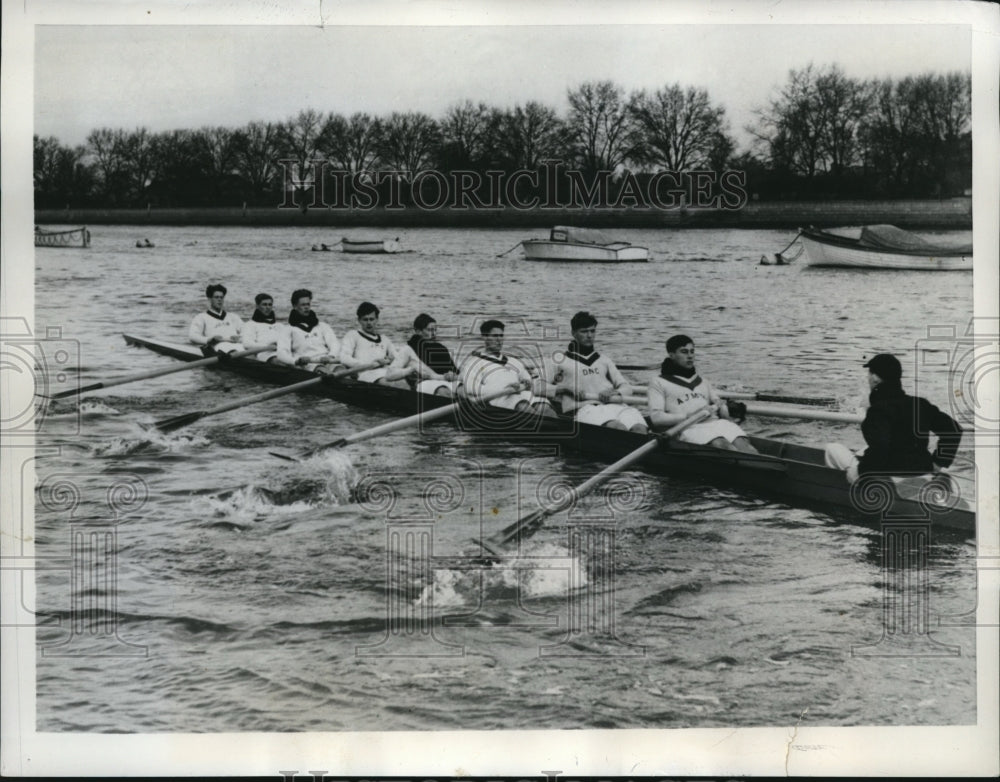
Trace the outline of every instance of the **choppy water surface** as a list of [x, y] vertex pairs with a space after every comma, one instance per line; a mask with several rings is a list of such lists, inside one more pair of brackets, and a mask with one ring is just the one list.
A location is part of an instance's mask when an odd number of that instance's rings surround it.
[[[552, 518], [527, 541], [516, 568], [421, 570], [419, 549], [397, 565], [387, 559], [387, 534], [408, 521], [439, 557], [469, 553], [471, 537], [501, 529], [538, 502], [537, 487], [554, 476], [581, 482], [601, 465], [525, 442], [502, 443], [440, 426], [395, 434], [297, 465], [270, 457], [268, 450], [297, 451], [388, 420], [389, 416], [307, 396], [291, 396], [206, 419], [170, 435], [150, 436], [142, 424], [266, 390], [258, 383], [219, 372], [195, 370], [98, 392], [49, 407], [38, 441], [36, 508], [37, 554], [54, 566], [38, 575], [37, 729], [104, 732], [689, 727], [786, 725], [946, 725], [975, 723], [975, 637], [964, 615], [975, 608], [975, 541], [935, 530], [917, 609], [928, 611], [932, 627], [903, 633], [911, 648], [885, 650], [883, 612], [898, 582], [882, 569], [882, 532], [825, 512], [801, 509], [685, 479], [628, 472], [628, 497], [615, 506], [613, 540], [593, 533], [580, 550], [568, 547], [568, 525], [609, 515], [600, 497]], [[79, 348], [82, 383], [154, 369], [171, 361], [122, 343], [122, 332], [182, 341], [210, 280], [228, 284], [228, 308], [249, 318], [254, 293], [271, 292], [282, 315], [292, 288], [312, 288], [315, 308], [342, 335], [362, 299], [381, 305], [383, 331], [401, 343], [418, 311], [434, 313], [445, 341], [457, 348], [479, 318], [505, 319], [508, 340], [566, 340], [570, 315], [582, 308], [597, 314], [599, 347], [624, 364], [659, 363], [664, 338], [681, 331], [697, 340], [701, 373], [728, 387], [838, 398], [842, 409], [856, 410], [867, 392], [861, 356], [887, 350], [905, 356], [906, 383], [944, 407], [954, 395], [948, 372], [956, 350], [948, 329], [962, 334], [972, 314], [972, 274], [825, 270], [758, 266], [758, 258], [784, 248], [792, 235], [777, 231], [618, 231], [652, 251], [652, 262], [618, 267], [532, 263], [504, 250], [539, 230], [398, 230], [406, 254], [380, 257], [309, 252], [310, 245], [340, 238], [316, 229], [96, 227], [90, 250], [36, 250], [36, 330], [56, 327]], [[804, 443], [863, 444], [855, 425], [750, 421], [748, 431]], [[971, 448], [964, 448], [956, 472], [972, 480]], [[98, 564], [73, 572], [74, 545]], [[387, 625], [387, 615], [409, 617], [416, 631]], [[148, 236], [157, 248], [135, 250], [135, 239]]]

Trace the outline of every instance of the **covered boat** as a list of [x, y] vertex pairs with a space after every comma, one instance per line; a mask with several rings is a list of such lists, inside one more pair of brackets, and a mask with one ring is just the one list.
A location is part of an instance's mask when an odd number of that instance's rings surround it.
[[972, 270], [972, 244], [942, 244], [934, 243], [892, 225], [863, 226], [859, 238], [852, 238], [810, 227], [799, 231], [806, 253], [807, 265], [878, 269], [923, 270]]
[[36, 226], [34, 233], [34, 243], [36, 247], [89, 247], [91, 235], [86, 226], [59, 231], [46, 231]]
[[525, 259], [530, 260], [607, 262], [648, 262], [649, 252], [645, 247], [632, 246], [629, 242], [617, 240], [603, 232], [598, 230], [560, 226], [552, 227], [549, 240], [529, 239], [521, 243]]
[[398, 238], [392, 239], [350, 239], [345, 237], [341, 239], [342, 251], [346, 253], [371, 254], [376, 254], [397, 253], [402, 252], [402, 247]]

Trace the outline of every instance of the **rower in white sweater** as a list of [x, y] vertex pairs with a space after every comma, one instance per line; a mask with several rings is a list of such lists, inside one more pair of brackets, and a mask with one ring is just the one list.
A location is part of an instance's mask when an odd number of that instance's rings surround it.
[[631, 393], [631, 388], [611, 358], [595, 351], [594, 347], [597, 319], [588, 312], [582, 311], [575, 314], [571, 320], [572, 341], [565, 352], [556, 355], [546, 366], [547, 392], [560, 403], [563, 413], [573, 414], [576, 420], [587, 424], [644, 433], [649, 430], [640, 411], [623, 403], [623, 399]]
[[289, 315], [289, 325], [280, 332], [277, 344], [277, 362], [324, 373], [332, 372], [337, 368], [340, 343], [333, 330], [328, 324], [319, 321], [318, 317], [311, 307], [312, 293], [306, 289], [298, 289], [291, 296], [293, 308]]
[[419, 367], [409, 362], [404, 366], [399, 365], [391, 366], [397, 359], [398, 352], [389, 338], [380, 334], [379, 316], [380, 312], [379, 308], [371, 302], [361, 302], [356, 311], [359, 328], [350, 330], [344, 336], [340, 350], [340, 362], [346, 367], [359, 367], [365, 365], [378, 364], [378, 366], [359, 373], [357, 377], [359, 381], [384, 384], [407, 388], [406, 378], [419, 375]]
[[[475, 402], [483, 402], [486, 397], [494, 397], [488, 403], [492, 406], [521, 411], [532, 410], [539, 414], [551, 414], [551, 407], [547, 399], [535, 393], [536, 387], [544, 386], [544, 381], [535, 382], [522, 362], [512, 356], [503, 353], [505, 326], [500, 320], [490, 319], [481, 324], [480, 331], [484, 341], [484, 347], [471, 353], [463, 360], [459, 369], [459, 387], [457, 393]], [[509, 393], [497, 397], [493, 396], [507, 389]]]
[[288, 328], [286, 324], [276, 322], [274, 308], [273, 297], [266, 293], [258, 293], [255, 298], [255, 310], [250, 320], [243, 324], [242, 341], [247, 351], [259, 348], [274, 348], [255, 355], [258, 361], [273, 362], [277, 359], [277, 347], [282, 330]]
[[209, 309], [195, 316], [189, 328], [189, 341], [202, 347], [203, 352], [217, 351], [227, 353], [244, 350], [240, 340], [243, 323], [237, 315], [227, 312], [224, 307], [227, 288], [220, 284], [211, 284], [206, 289], [206, 296], [209, 301]]
[[649, 419], [655, 431], [664, 431], [702, 409], [707, 409], [710, 415], [707, 419], [687, 427], [678, 436], [680, 440], [699, 445], [707, 444], [721, 449], [757, 453], [746, 434], [730, 417], [726, 403], [708, 382], [697, 373], [695, 366], [695, 347], [692, 338], [682, 334], [673, 336], [666, 343], [667, 357], [661, 366], [660, 374], [650, 380], [648, 390]]

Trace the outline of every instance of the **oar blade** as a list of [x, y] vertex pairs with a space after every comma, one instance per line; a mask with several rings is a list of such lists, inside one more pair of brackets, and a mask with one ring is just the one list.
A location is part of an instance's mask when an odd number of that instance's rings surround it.
[[90, 385], [62, 391], [47, 396], [51, 400], [56, 400], [79, 395], [87, 392], [104, 388], [104, 383], [95, 383]]
[[543, 508], [529, 514], [503, 530], [497, 541], [497, 545], [507, 545], [518, 537], [525, 536], [535, 531], [544, 521], [551, 514], [547, 509]]
[[201, 419], [205, 415], [205, 411], [195, 411], [157, 422], [154, 424], [154, 428], [165, 433], [171, 432], [184, 427]]

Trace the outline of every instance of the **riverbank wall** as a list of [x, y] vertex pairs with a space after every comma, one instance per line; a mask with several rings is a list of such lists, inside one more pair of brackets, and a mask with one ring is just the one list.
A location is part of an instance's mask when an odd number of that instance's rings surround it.
[[916, 230], [959, 230], [972, 228], [972, 198], [964, 197], [932, 200], [773, 202], [751, 202], [740, 209], [678, 208], [662, 210], [656, 209], [462, 209], [446, 208], [431, 210], [409, 207], [398, 209], [267, 208], [87, 209], [35, 210], [36, 224], [81, 225], [106, 224], [138, 225], [271, 226], [300, 227], [383, 227], [544, 228], [561, 225], [601, 228], [709, 228], [794, 229], [807, 226], [830, 227], [885, 223]]

